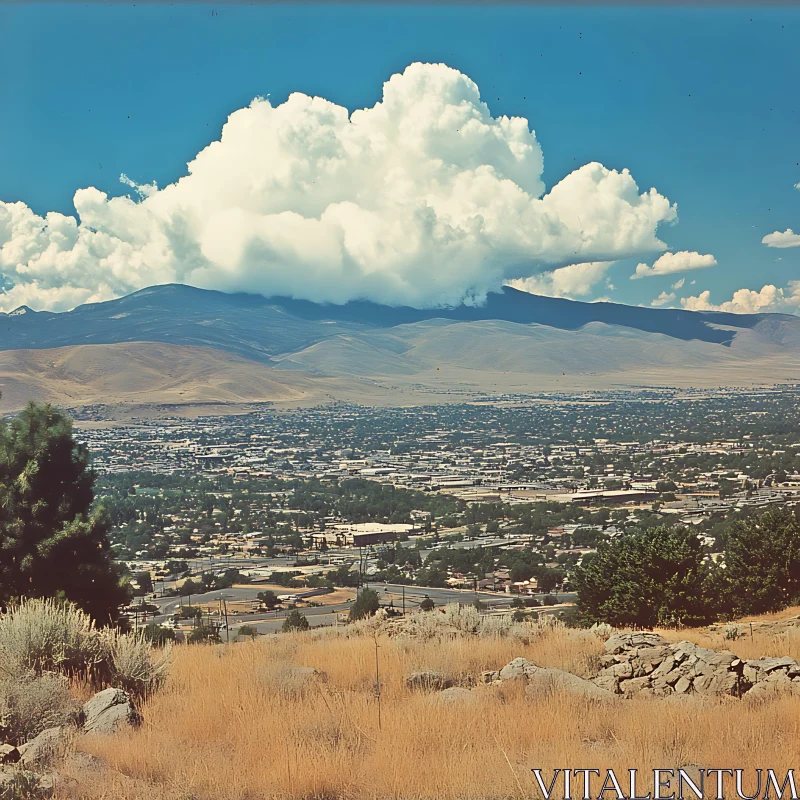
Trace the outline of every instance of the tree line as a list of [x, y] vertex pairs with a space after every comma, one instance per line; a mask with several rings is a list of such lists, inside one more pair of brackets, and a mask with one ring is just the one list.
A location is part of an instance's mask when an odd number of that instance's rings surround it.
[[722, 552], [716, 559], [693, 529], [662, 526], [629, 532], [599, 543], [595, 554], [588, 554], [572, 574], [572, 585], [578, 594], [578, 612], [583, 623], [605, 622], [618, 626], [645, 628], [675, 625], [703, 625], [712, 621], [777, 611], [800, 600], [800, 518], [795, 510], [783, 506], [758, 516], [735, 521], [725, 532], [722, 542]]

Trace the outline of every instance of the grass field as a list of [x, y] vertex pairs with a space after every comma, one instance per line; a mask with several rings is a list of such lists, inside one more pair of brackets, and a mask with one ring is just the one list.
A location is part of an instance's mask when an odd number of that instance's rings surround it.
[[[98, 770], [77, 770], [69, 797], [150, 800], [161, 798], [248, 800], [271, 797], [326, 800], [337, 798], [537, 798], [531, 768], [588, 767], [617, 770], [696, 766], [787, 769], [796, 765], [800, 734], [800, 697], [755, 701], [726, 698], [642, 699], [603, 703], [559, 692], [528, 699], [521, 684], [477, 688], [471, 697], [452, 703], [406, 688], [405, 675], [418, 668], [437, 669], [466, 684], [483, 670], [501, 666], [520, 655], [540, 664], [587, 675], [603, 650], [603, 640], [591, 633], [555, 627], [525, 643], [511, 638], [466, 636], [421, 640], [369, 635], [293, 634], [220, 647], [178, 647], [168, 685], [145, 703], [141, 729], [103, 739], [83, 739], [78, 747], [101, 759]], [[741, 655], [800, 655], [800, 637], [753, 636], [726, 642], [722, 633], [661, 631], [670, 639], [690, 639], [704, 645], [730, 649]], [[312, 666], [323, 674], [308, 681], [298, 680], [291, 665]], [[380, 689], [380, 717], [376, 686], [376, 644]]]

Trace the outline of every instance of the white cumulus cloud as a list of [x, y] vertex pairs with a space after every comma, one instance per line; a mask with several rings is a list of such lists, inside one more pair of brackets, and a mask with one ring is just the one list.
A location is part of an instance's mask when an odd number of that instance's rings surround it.
[[514, 288], [534, 294], [567, 298], [584, 297], [591, 294], [597, 284], [606, 278], [607, 271], [615, 262], [590, 262], [566, 266], [522, 279], [511, 280], [507, 283]]
[[712, 267], [718, 263], [712, 254], [703, 254], [693, 251], [680, 251], [678, 252], [665, 252], [650, 266], [644, 263], [639, 263], [630, 279], [637, 279], [652, 276], [665, 275], [685, 272]]
[[650, 305], [654, 307], [660, 307], [674, 302], [676, 298], [676, 293], [667, 293], [666, 291], [662, 291], [656, 298], [651, 301]]
[[375, 106], [351, 112], [325, 99], [296, 93], [277, 106], [262, 97], [230, 115], [218, 140], [211, 143], [189, 163], [187, 175], [163, 188], [121, 177], [134, 196], [109, 197], [94, 187], [80, 189], [74, 194], [75, 217], [54, 213], [38, 216], [22, 202], [0, 203], [0, 272], [14, 287], [0, 295], [0, 310], [24, 303], [40, 308], [66, 309], [82, 302], [104, 300], [150, 285], [177, 282], [226, 291], [246, 291], [339, 303], [356, 298], [424, 307], [478, 300], [504, 283], [562, 267], [660, 253], [667, 247], [657, 236], [658, 226], [677, 220], [676, 207], [654, 189], [641, 193], [631, 174], [591, 163], [578, 168], [547, 191], [542, 181], [543, 152], [526, 118], [493, 116], [472, 79], [442, 64], [414, 64], [384, 83], [382, 99]]
[[743, 288], [738, 290], [733, 293], [731, 300], [716, 304], [711, 303], [709, 290], [702, 291], [699, 295], [681, 299], [681, 304], [683, 308], [696, 311], [721, 311], [739, 313], [759, 313], [774, 312], [797, 313], [800, 308], [800, 281], [790, 281], [786, 288], [779, 288], [772, 284], [764, 285], [759, 291]]
[[763, 237], [762, 243], [771, 248], [785, 248], [800, 247], [800, 233], [794, 233], [790, 227], [785, 232], [776, 231]]

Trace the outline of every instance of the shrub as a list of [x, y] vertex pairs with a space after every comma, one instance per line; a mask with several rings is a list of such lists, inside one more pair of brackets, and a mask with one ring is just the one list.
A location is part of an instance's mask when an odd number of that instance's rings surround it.
[[109, 676], [109, 682], [135, 696], [142, 697], [159, 687], [165, 678], [171, 661], [171, 644], [157, 649], [152, 647], [151, 642], [143, 632], [126, 634], [115, 631], [103, 631], [102, 636]]
[[87, 675], [103, 658], [97, 635], [90, 617], [73, 605], [49, 599], [33, 599], [11, 607], [8, 612], [0, 616], [0, 674], [6, 677], [21, 676], [30, 672], [39, 673], [50, 671], [73, 675]]
[[725, 633], [725, 640], [735, 640], [739, 638], [741, 634], [740, 630], [738, 625], [732, 623], [727, 625], [726, 625], [724, 629]]
[[8, 781], [0, 785], [0, 800], [42, 800], [51, 794], [42, 786], [39, 776], [32, 772], [21, 768], [16, 768]]
[[0, 680], [0, 740], [19, 745], [29, 740], [48, 728], [65, 725], [76, 720], [81, 706], [72, 695], [66, 677], [52, 673], [37, 675], [30, 673], [10, 679]]
[[306, 616], [299, 611], [294, 609], [289, 611], [283, 623], [282, 628], [282, 632], [305, 631], [310, 627]]
[[88, 680], [94, 685], [117, 685], [136, 695], [144, 694], [156, 687], [163, 679], [169, 664], [169, 647], [155, 652], [145, 633], [126, 633], [113, 629], [95, 630], [88, 614], [67, 603], [38, 599], [23, 602], [0, 616], [0, 679], [27, 685], [37, 676], [53, 678], [55, 673], [70, 677], [76, 676]]
[[428, 612], [433, 610], [435, 606], [434, 602], [431, 598], [426, 596], [422, 601], [419, 606], [420, 610], [424, 612]]
[[500, 637], [512, 637], [526, 642], [540, 630], [525, 622], [516, 622], [511, 614], [493, 615], [482, 616], [472, 605], [464, 606], [455, 603], [446, 605], [438, 614], [422, 612], [410, 615], [404, 619], [400, 631], [404, 634], [425, 639], [459, 636]]

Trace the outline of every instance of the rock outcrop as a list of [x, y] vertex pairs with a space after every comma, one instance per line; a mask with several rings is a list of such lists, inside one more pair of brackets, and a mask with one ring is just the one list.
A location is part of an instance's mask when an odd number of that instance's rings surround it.
[[787, 689], [800, 694], [800, 664], [788, 657], [744, 661], [728, 650], [718, 651], [702, 647], [686, 640], [673, 645], [655, 633], [625, 633], [611, 636], [606, 643], [606, 653], [601, 659], [601, 671], [592, 679], [593, 683], [611, 692], [625, 696], [666, 696], [687, 694], [742, 697], [746, 694], [757, 694], [775, 689]]
[[789, 657], [776, 657], [745, 661], [729, 651], [708, 649], [687, 641], [670, 643], [656, 633], [622, 633], [613, 635], [607, 640], [599, 671], [589, 680], [565, 671], [540, 667], [524, 658], [516, 658], [499, 670], [483, 672], [478, 682], [491, 685], [523, 678], [527, 683], [526, 694], [533, 697], [551, 690], [566, 691], [596, 700], [607, 700], [616, 697], [725, 696], [753, 698], [774, 692], [788, 692], [800, 694], [800, 663]]

